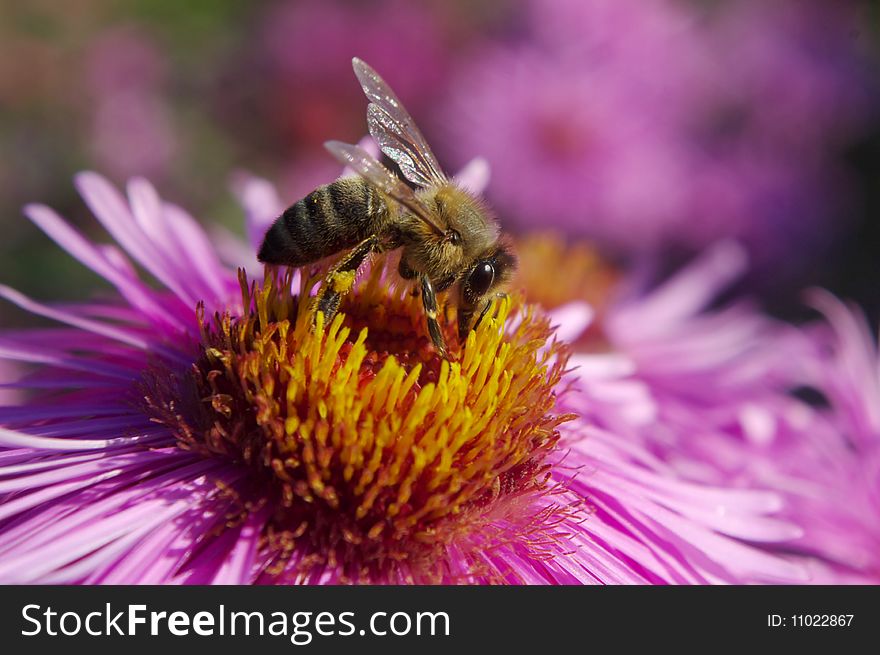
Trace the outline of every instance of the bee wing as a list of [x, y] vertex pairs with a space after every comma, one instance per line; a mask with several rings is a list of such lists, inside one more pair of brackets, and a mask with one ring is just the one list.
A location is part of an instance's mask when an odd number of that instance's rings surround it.
[[375, 187], [408, 209], [419, 218], [429, 225], [438, 235], [445, 235], [444, 230], [431, 218], [430, 213], [416, 196], [412, 189], [363, 149], [358, 146], [337, 141], [326, 141], [325, 147], [340, 163], [351, 168], [359, 175]]
[[371, 102], [367, 111], [368, 127], [371, 135], [377, 142], [384, 153], [398, 165], [406, 178], [413, 183], [423, 187], [445, 183], [447, 179], [426, 141], [414, 121], [395, 94], [383, 79], [368, 64], [357, 58], [353, 58], [353, 69], [366, 95]]

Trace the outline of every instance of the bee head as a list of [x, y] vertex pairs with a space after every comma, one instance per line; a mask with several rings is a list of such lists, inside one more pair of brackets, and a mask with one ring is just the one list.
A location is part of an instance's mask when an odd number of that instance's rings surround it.
[[512, 277], [516, 269], [517, 261], [509, 243], [501, 242], [484, 252], [468, 270], [462, 279], [460, 290], [461, 295], [458, 316], [460, 340], [464, 340], [471, 329], [475, 329], [490, 305], [491, 299]]

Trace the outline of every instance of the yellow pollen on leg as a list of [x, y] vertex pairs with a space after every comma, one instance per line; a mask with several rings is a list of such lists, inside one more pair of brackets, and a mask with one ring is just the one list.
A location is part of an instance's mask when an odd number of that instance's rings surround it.
[[334, 292], [342, 294], [349, 292], [354, 284], [356, 277], [356, 271], [337, 271], [330, 275], [329, 283]]

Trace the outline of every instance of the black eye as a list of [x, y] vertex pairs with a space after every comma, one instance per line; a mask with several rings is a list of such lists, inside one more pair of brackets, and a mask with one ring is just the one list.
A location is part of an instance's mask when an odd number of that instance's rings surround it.
[[494, 281], [495, 273], [494, 266], [488, 262], [482, 262], [475, 267], [468, 279], [468, 285], [472, 293], [476, 295], [483, 295], [488, 291]]

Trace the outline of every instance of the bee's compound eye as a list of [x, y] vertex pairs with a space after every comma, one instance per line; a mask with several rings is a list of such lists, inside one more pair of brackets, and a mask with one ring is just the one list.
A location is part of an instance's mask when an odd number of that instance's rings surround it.
[[495, 273], [494, 266], [489, 262], [482, 262], [477, 265], [468, 278], [468, 285], [472, 293], [476, 295], [483, 295], [488, 291], [494, 281]]

